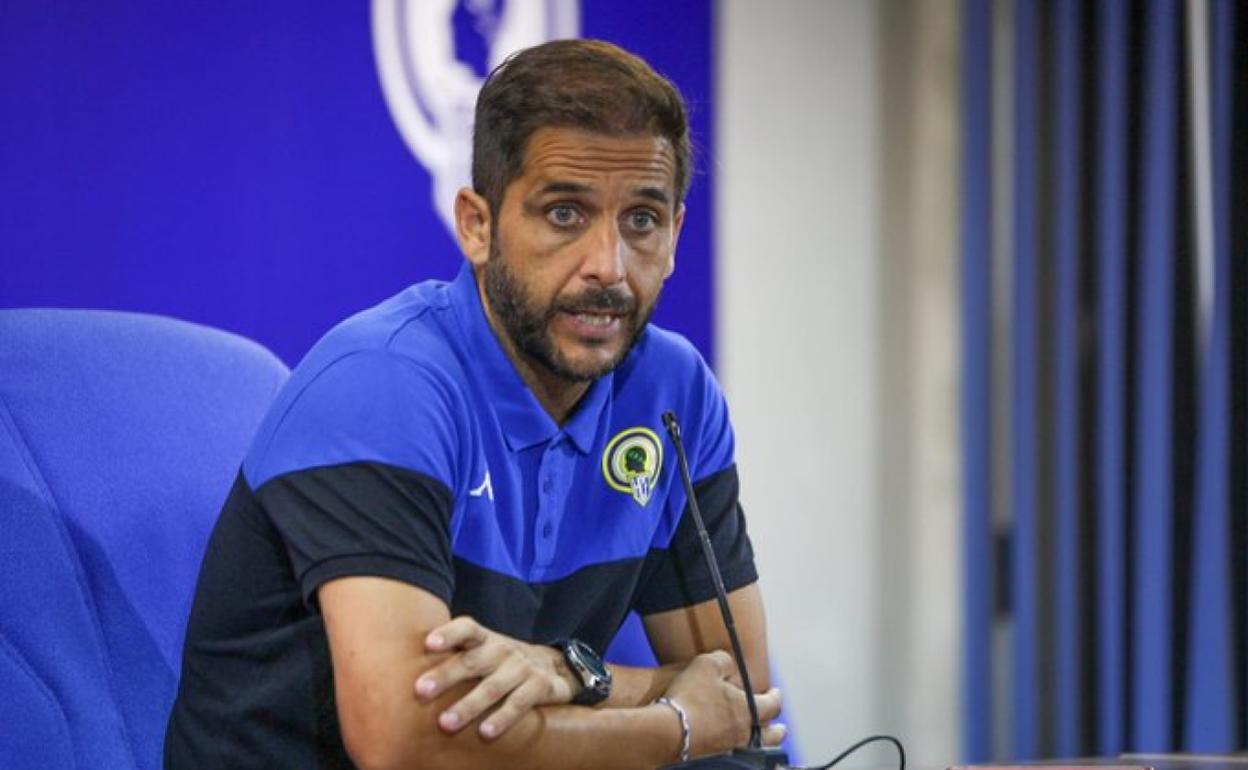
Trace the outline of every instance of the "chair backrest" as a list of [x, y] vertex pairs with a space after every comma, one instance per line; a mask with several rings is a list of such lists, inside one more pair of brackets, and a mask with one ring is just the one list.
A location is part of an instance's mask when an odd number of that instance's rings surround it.
[[175, 693], [186, 619], [206, 540], [254, 431], [289, 370], [260, 345], [229, 333], [168, 318], [110, 311], [22, 309], [0, 311], [0, 764], [5, 768], [159, 768], [165, 722]]

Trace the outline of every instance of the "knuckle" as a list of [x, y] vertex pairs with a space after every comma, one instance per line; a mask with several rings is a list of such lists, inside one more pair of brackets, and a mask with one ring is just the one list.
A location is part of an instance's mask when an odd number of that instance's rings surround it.
[[519, 702], [526, 710], [541, 704], [555, 702], [557, 694], [555, 683], [549, 680], [531, 681], [524, 687], [518, 689], [517, 694], [521, 696]]
[[454, 622], [457, 624], [457, 632], [467, 638], [472, 638], [478, 636], [482, 628], [478, 622], [471, 616], [466, 615], [458, 617]]
[[464, 653], [461, 659], [461, 664], [464, 670], [470, 674], [480, 674], [484, 670], [485, 662], [485, 657], [481, 648], [475, 648]]
[[526, 689], [522, 688], [515, 691], [509, 701], [508, 706], [509, 710], [520, 711], [526, 711], [533, 707], [536, 701], [531, 692]]
[[484, 700], [492, 703], [500, 699], [506, 692], [500, 683], [493, 679], [486, 679], [480, 684], [478, 688]]

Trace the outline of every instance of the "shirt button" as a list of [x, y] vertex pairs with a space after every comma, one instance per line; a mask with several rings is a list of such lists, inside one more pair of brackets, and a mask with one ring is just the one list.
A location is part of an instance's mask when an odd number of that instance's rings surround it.
[[545, 538], [551, 538], [553, 531], [553, 526], [550, 522], [546, 522], [542, 528], [542, 536]]
[[550, 476], [544, 478], [542, 484], [542, 488], [543, 492], [548, 494], [552, 491], [553, 487], [553, 482]]

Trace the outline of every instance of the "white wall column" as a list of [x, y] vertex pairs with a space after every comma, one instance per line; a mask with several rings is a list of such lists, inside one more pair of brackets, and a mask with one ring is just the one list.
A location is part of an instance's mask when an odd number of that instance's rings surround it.
[[[908, 741], [917, 764], [939, 765], [956, 759], [958, 584], [956, 395], [955, 138], [956, 74], [949, 47], [957, 3], [856, 0], [725, 0], [718, 5], [717, 226], [718, 367], [737, 424], [742, 493], [763, 579], [772, 645], [808, 764], [823, 761], [862, 736], [888, 729]], [[891, 750], [882, 749], [859, 756], [853, 765], [891, 766]], [[923, 38], [935, 23], [937, 39]]]

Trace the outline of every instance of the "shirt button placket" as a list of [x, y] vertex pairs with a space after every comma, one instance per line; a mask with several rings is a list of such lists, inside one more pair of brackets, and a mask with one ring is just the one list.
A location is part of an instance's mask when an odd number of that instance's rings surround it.
[[553, 544], [554, 525], [553, 520], [557, 513], [558, 505], [555, 472], [557, 461], [557, 439], [544, 452], [539, 470], [540, 476], [540, 488], [538, 512], [535, 530], [535, 558], [537, 565], [542, 567], [549, 566], [553, 558], [554, 549]]

